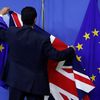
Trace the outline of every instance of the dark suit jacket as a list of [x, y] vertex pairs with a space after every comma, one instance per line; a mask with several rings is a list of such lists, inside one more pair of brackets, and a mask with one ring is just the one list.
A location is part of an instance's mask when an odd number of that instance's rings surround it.
[[6, 69], [7, 69], [5, 81], [9, 86], [14, 87], [23, 91], [29, 92], [32, 93], [44, 95], [49, 94], [49, 86], [47, 69], [47, 65], [48, 59], [61, 60], [68, 59], [69, 56], [73, 55], [74, 51], [72, 48], [62, 51], [58, 51], [52, 47], [51, 43], [50, 42], [49, 36], [43, 34], [42, 35], [40, 31], [33, 29], [30, 27], [26, 25], [25, 25], [21, 28], [11, 27], [6, 30], [0, 27], [0, 39], [7, 42], [9, 46], [9, 50], [8, 55], [7, 65]]

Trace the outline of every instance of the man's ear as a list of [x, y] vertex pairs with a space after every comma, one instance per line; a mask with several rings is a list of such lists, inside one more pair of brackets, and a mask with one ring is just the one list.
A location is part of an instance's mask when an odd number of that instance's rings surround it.
[[34, 21], [34, 23], [36, 23], [36, 19], [38, 18], [35, 18]]

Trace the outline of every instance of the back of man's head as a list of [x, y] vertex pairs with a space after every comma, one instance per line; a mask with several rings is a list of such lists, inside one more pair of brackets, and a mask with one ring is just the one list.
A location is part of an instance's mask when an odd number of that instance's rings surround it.
[[31, 26], [34, 25], [35, 21], [36, 16], [37, 18], [37, 13], [35, 8], [31, 7], [26, 7], [22, 9], [21, 13], [21, 17], [23, 24]]

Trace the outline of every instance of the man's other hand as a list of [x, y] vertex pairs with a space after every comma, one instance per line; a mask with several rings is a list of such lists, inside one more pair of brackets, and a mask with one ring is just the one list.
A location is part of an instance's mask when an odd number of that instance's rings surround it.
[[5, 7], [1, 9], [0, 12], [1, 15], [4, 15], [8, 13], [10, 9], [9, 7]]

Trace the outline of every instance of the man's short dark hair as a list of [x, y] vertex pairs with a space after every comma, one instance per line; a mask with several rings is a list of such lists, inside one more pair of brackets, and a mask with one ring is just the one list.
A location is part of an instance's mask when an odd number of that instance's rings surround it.
[[21, 17], [23, 24], [28, 25], [32, 25], [30, 26], [34, 25], [34, 21], [37, 16], [37, 13], [35, 8], [31, 7], [26, 7], [22, 9], [21, 13]]

